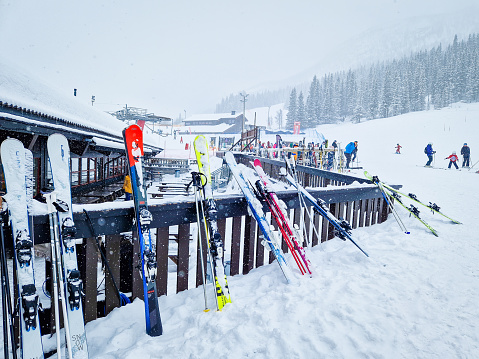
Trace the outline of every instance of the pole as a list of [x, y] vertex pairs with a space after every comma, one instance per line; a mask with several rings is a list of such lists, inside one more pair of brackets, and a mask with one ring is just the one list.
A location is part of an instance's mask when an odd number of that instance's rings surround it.
[[241, 149], [242, 151], [243, 141], [243, 135], [245, 124], [245, 106], [247, 99], [246, 99], [249, 94], [246, 94], [246, 92], [242, 93], [240, 93], [240, 96], [244, 97], [243, 98], [243, 99], [239, 101], [243, 102], [243, 113], [242, 124], [241, 139], [240, 143]]
[[[17, 359], [17, 348], [13, 323], [13, 313], [9, 278], [7, 261], [5, 253], [4, 230], [4, 213], [0, 213], [0, 218], [1, 250], [1, 258], [2, 290], [2, 306], [4, 319], [3, 323], [4, 327], [3, 329], [4, 337], [4, 357], [9, 359], [8, 334], [10, 338], [12, 349], [12, 355], [13, 359]], [[0, 207], [2, 201], [0, 196]]]
[[199, 200], [200, 202], [199, 193], [199, 188], [201, 185], [201, 178], [197, 172], [193, 172], [192, 175], [193, 177], [192, 182], [194, 189], [196, 210], [197, 224], [197, 236], [200, 252], [200, 256], [202, 277], [203, 291], [204, 295], [205, 307], [204, 311], [206, 312], [209, 311], [207, 299], [206, 288], [206, 278], [204, 261], [202, 240], [201, 231], [201, 223], [199, 209]]

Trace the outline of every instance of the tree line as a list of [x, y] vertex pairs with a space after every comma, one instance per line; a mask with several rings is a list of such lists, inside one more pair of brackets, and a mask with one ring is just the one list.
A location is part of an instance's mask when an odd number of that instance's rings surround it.
[[334, 123], [349, 119], [356, 121], [388, 117], [415, 111], [441, 108], [456, 102], [479, 102], [479, 35], [473, 34], [466, 40], [458, 41], [457, 34], [452, 43], [444, 50], [441, 45], [428, 51], [421, 51], [398, 60], [384, 61], [367, 67], [327, 74], [320, 79], [313, 77], [306, 99], [302, 91], [297, 92], [296, 88], [292, 89], [289, 96], [288, 112], [286, 116], [286, 129], [293, 129], [294, 122], [301, 122], [301, 128], [311, 128], [324, 123]]

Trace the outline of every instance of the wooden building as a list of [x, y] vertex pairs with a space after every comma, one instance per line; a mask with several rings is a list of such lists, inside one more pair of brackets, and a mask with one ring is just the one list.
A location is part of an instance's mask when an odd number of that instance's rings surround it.
[[[49, 167], [46, 144], [48, 136], [54, 133], [60, 133], [66, 136], [69, 142], [71, 153], [71, 168], [72, 192], [75, 201], [84, 203], [101, 202], [108, 198], [113, 199], [110, 194], [120, 193], [126, 170], [126, 159], [122, 135], [122, 131], [127, 125], [113, 116], [81, 103], [74, 97], [67, 97], [32, 79], [25, 76], [14, 69], [1, 66], [0, 75], [0, 143], [8, 137], [18, 139], [34, 154], [34, 195], [38, 195], [42, 189], [51, 187], [51, 175]], [[155, 155], [162, 151], [160, 147], [150, 144], [148, 137], [145, 146], [145, 155]], [[5, 190], [3, 172], [0, 168], [0, 192]]]

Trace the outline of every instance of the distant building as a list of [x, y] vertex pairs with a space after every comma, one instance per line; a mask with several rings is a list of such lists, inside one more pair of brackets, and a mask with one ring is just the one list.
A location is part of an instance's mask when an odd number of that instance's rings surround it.
[[234, 110], [230, 113], [214, 114], [206, 114], [194, 115], [184, 120], [183, 119], [184, 127], [181, 133], [223, 133], [227, 134], [240, 133], [243, 125], [243, 114], [236, 114]]

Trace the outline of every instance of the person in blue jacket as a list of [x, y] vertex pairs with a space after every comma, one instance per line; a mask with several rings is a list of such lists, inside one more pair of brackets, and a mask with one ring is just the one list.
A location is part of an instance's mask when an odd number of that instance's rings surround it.
[[351, 157], [353, 153], [356, 154], [357, 150], [358, 142], [356, 141], [352, 142], [351, 142], [346, 146], [345, 150], [346, 164], [346, 168], [349, 168], [349, 165], [351, 161]]
[[428, 144], [424, 150], [425, 153], [428, 157], [428, 161], [425, 166], [429, 168], [433, 160], [433, 154], [437, 153], [434, 151], [432, 147], [432, 143], [428, 143]]

